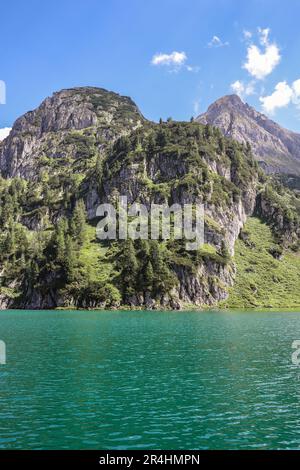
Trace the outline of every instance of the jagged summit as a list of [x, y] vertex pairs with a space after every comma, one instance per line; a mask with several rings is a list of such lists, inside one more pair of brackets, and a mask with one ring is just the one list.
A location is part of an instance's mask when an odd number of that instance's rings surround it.
[[91, 87], [75, 87], [77, 88], [63, 89], [53, 93], [53, 95], [45, 99], [37, 109], [29, 112], [19, 118], [13, 127], [13, 131], [22, 129], [23, 126], [27, 124], [40, 128], [41, 133], [69, 129], [83, 129], [87, 127], [95, 126], [103, 120], [110, 121], [133, 121], [143, 118], [136, 104], [128, 97], [101, 88]]
[[272, 173], [281, 173], [300, 174], [300, 134], [298, 134], [283, 128], [263, 114], [257, 111], [252, 107], [245, 103], [236, 95], [229, 95], [221, 98], [209, 106], [207, 112], [199, 116], [196, 120], [201, 123], [208, 124], [218, 127], [225, 136], [233, 138], [244, 143], [248, 141], [251, 145], [255, 156], [266, 171]]
[[0, 168], [2, 175], [11, 177], [16, 176], [31, 178], [36, 175], [38, 160], [45, 155], [52, 158], [60, 158], [69, 151], [65, 144], [67, 135], [77, 132], [87, 132], [95, 137], [100, 145], [110, 142], [123, 133], [129, 132], [144, 121], [143, 117], [137, 106], [131, 98], [100, 88], [92, 87], [78, 87], [60, 90], [44, 100], [38, 108], [25, 114], [16, 120], [9, 135], [0, 145]]
[[245, 104], [238, 95], [234, 94], [230, 94], [232, 95], [226, 95], [220, 98], [210, 105], [208, 109], [212, 108], [216, 106], [224, 106], [224, 105], [237, 107], [242, 106], [246, 105]]
[[[37, 173], [37, 162], [45, 156], [51, 158], [62, 158], [67, 157], [71, 150], [66, 144], [66, 138], [69, 133], [74, 142], [74, 132], [89, 134], [94, 137], [98, 152], [104, 146], [119, 136], [129, 132], [146, 121], [139, 109], [132, 99], [104, 89], [95, 87], [76, 87], [55, 92], [52, 96], [45, 99], [38, 108], [23, 115], [16, 121], [8, 137], [0, 143], [0, 170], [2, 175], [10, 177], [19, 176], [32, 179]], [[221, 98], [209, 106], [207, 112], [199, 116], [196, 120], [201, 123], [208, 124], [218, 127], [225, 136], [233, 138], [244, 143], [249, 142], [256, 158], [267, 172], [300, 175], [300, 134], [285, 129], [241, 100], [237, 95], [229, 95]]]

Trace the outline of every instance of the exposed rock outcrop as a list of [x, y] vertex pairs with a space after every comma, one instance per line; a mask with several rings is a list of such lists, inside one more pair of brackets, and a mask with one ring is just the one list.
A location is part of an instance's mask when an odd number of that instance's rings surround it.
[[[98, 88], [76, 88], [62, 91], [45, 100], [39, 108], [26, 114], [17, 120], [10, 134], [0, 145], [0, 168], [3, 176], [1, 201], [4, 208], [0, 217], [0, 237], [3, 248], [1, 262], [0, 308], [14, 307], [29, 308], [79, 307], [84, 308], [114, 308], [122, 304], [150, 309], [161, 308], [178, 309], [185, 305], [212, 306], [227, 298], [229, 287], [233, 285], [236, 272], [233, 259], [235, 243], [247, 219], [255, 211], [281, 232], [288, 245], [299, 239], [299, 224], [293, 208], [293, 196], [273, 202], [262, 189], [264, 181], [259, 182], [259, 170], [247, 142], [253, 143], [257, 158], [265, 161], [269, 171], [281, 171], [284, 166], [298, 165], [297, 136], [283, 130], [245, 104], [236, 96], [226, 97], [210, 107], [207, 114], [198, 119], [205, 124], [211, 121], [215, 128], [195, 122], [169, 122], [157, 124], [145, 120], [131, 99]], [[149, 209], [152, 204], [203, 204], [205, 212], [204, 246], [193, 253], [187, 253], [182, 242], [163, 242], [155, 255], [169, 281], [156, 276], [152, 266], [146, 283], [144, 261], [138, 248], [132, 247], [136, 278], [131, 277], [132, 289], [126, 289], [128, 281], [116, 259], [123, 256], [115, 245], [110, 254], [101, 256], [105, 274], [95, 267], [93, 256], [99, 261], [99, 250], [106, 253], [104, 245], [98, 250], [95, 238], [79, 243], [75, 240], [74, 211], [78, 202], [85, 206], [89, 225], [85, 229], [91, 231], [95, 220], [97, 206], [101, 203], [116, 203], [119, 196], [126, 196], [129, 204], [142, 203]], [[142, 255], [152, 262], [150, 244]]]
[[38, 174], [39, 160], [43, 158], [66, 159], [68, 155], [66, 143], [73, 131], [88, 131], [88, 136], [96, 139], [96, 151], [100, 152], [108, 144], [117, 137], [130, 131], [141, 124], [144, 119], [137, 107], [131, 99], [99, 88], [85, 87], [65, 90], [55, 93], [44, 101], [36, 110], [28, 112], [16, 121], [9, 135], [0, 145], [0, 169], [3, 176], [10, 177], [37, 178]]
[[196, 120], [203, 124], [209, 124], [218, 127], [226, 137], [230, 137], [246, 144], [248, 141], [251, 146], [254, 155], [266, 172], [271, 173], [284, 173], [300, 175], [300, 134], [288, 130], [283, 128], [244, 102], [236, 95], [230, 95], [221, 98], [208, 107], [207, 112], [199, 116]]

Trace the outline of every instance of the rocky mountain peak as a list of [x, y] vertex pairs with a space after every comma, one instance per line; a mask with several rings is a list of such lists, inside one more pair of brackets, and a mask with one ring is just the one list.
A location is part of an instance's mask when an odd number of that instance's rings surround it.
[[247, 106], [245, 104], [238, 95], [234, 94], [230, 95], [227, 95], [223, 97], [220, 98], [209, 106], [208, 110], [212, 110], [216, 108], [227, 106], [228, 108], [241, 109], [245, 106]]
[[138, 108], [132, 100], [101, 88], [89, 87], [64, 89], [45, 99], [39, 107], [35, 110], [27, 113], [18, 119], [13, 127], [13, 131], [24, 131], [24, 128], [38, 128], [41, 134], [47, 132], [54, 132], [69, 129], [83, 129], [87, 127], [96, 126], [99, 121], [103, 120], [109, 122], [114, 120], [135, 121], [143, 118]]
[[300, 134], [295, 133], [283, 128], [263, 114], [257, 111], [252, 107], [245, 103], [236, 95], [228, 95], [219, 99], [208, 108], [207, 112], [199, 116], [196, 120], [201, 123], [208, 124], [218, 127], [226, 137], [231, 137], [243, 143], [250, 142], [254, 155], [264, 169], [270, 173], [277, 173], [300, 174]]
[[0, 144], [0, 170], [4, 176], [21, 176], [26, 178], [34, 176], [37, 159], [47, 153], [47, 149], [51, 147], [51, 157], [60, 156], [64, 140], [67, 134], [75, 131], [82, 132], [89, 129], [89, 134], [94, 134], [102, 143], [108, 142], [140, 125], [145, 120], [135, 103], [128, 97], [96, 87], [80, 87], [78, 88], [64, 89], [45, 99], [38, 108], [23, 115], [16, 121], [9, 136]]

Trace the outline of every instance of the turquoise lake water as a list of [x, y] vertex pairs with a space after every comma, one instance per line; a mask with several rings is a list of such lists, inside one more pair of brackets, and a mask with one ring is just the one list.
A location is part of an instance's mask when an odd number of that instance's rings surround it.
[[300, 312], [146, 312], [0, 311], [0, 339], [5, 341], [7, 349], [7, 365], [0, 365], [0, 449], [252, 449], [296, 449], [300, 447], [300, 368], [291, 363], [292, 342], [300, 338]]

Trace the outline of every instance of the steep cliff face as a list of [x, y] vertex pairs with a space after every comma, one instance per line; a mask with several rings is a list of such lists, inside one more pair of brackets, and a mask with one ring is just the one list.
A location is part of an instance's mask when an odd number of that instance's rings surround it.
[[100, 152], [108, 144], [117, 137], [141, 125], [144, 119], [137, 107], [131, 99], [102, 89], [85, 87], [63, 90], [46, 99], [36, 110], [28, 112], [16, 121], [9, 135], [0, 145], [0, 169], [4, 177], [13, 177], [17, 176], [29, 179], [37, 178], [40, 160], [49, 158], [61, 160], [64, 164], [69, 152], [75, 154], [76, 142], [72, 141], [74, 131], [95, 140], [95, 152]]
[[[127, 142], [117, 142], [109, 154], [105, 162], [102, 180], [98, 193], [93, 184], [84, 188], [86, 207], [91, 218], [95, 217], [96, 209], [99, 202], [115, 203], [120, 195], [127, 195], [129, 205], [138, 202], [149, 208], [151, 204], [166, 204], [170, 206], [174, 204], [203, 204], [205, 213], [205, 246], [197, 253], [186, 254], [182, 247], [168, 246], [170, 263], [179, 281], [173, 290], [172, 298], [164, 296], [161, 300], [162, 304], [171, 305], [175, 298], [177, 306], [186, 303], [193, 305], [212, 305], [226, 297], [228, 286], [233, 283], [235, 272], [234, 265], [222, 256], [222, 249], [228, 251], [229, 256], [234, 255], [234, 244], [248, 216], [252, 214], [255, 206], [258, 177], [256, 165], [251, 156], [242, 145], [225, 140], [217, 130], [210, 130], [208, 136], [205, 128], [196, 123], [169, 123], [159, 125], [149, 124], [144, 128], [132, 133]], [[132, 296], [126, 302], [135, 305], [152, 305], [153, 299], [147, 300], [147, 293], [143, 291], [140, 295]]]
[[287, 173], [300, 175], [300, 134], [295, 133], [283, 128], [276, 123], [246, 104], [236, 95], [230, 95], [219, 99], [208, 108], [207, 112], [199, 116], [196, 120], [201, 123], [208, 124], [218, 127], [226, 137], [230, 137], [244, 143], [249, 142], [252, 148], [254, 155], [264, 169], [269, 173]]
[[[206, 131], [197, 124], [179, 123], [168, 123], [166, 124], [148, 126], [146, 132], [138, 131], [132, 134], [127, 151], [119, 152], [117, 145], [106, 160], [102, 186], [99, 199], [95, 202], [104, 201], [113, 202], [118, 195], [126, 195], [129, 203], [140, 202], [149, 207], [151, 203], [162, 204], [203, 204], [207, 218], [213, 220], [224, 232], [224, 239], [233, 254], [235, 241], [248, 215], [253, 212], [256, 198], [256, 187], [258, 179], [257, 169], [251, 155], [247, 155], [245, 149], [237, 144], [223, 141], [221, 135], [212, 131], [210, 136], [205, 135]], [[220, 250], [221, 242], [217, 235], [214, 244]], [[153, 149], [149, 143], [153, 141], [155, 143]], [[88, 209], [92, 209], [86, 201]], [[138, 149], [134, 148], [137, 141]], [[224, 142], [224, 149], [220, 143]]]
[[[300, 227], [296, 207], [298, 203], [293, 194], [274, 200], [248, 146], [223, 136], [219, 129], [197, 123], [171, 122], [156, 124], [145, 120], [134, 103], [128, 98], [97, 88], [81, 88], [62, 91], [45, 100], [40, 107], [17, 120], [9, 137], [0, 144], [0, 162], [2, 174], [0, 181], [0, 307], [39, 308], [71, 307], [106, 308], [128, 305], [151, 308], [180, 308], [184, 306], [212, 306], [227, 298], [229, 287], [233, 285], [236, 271], [233, 259], [235, 243], [248, 217], [255, 211], [271, 225], [275, 232], [278, 224], [282, 243], [286, 246], [297, 245]], [[144, 204], [149, 209], [152, 204], [203, 204], [205, 212], [204, 244], [198, 250], [187, 252], [184, 240], [153, 240], [129, 242], [116, 241], [102, 242], [96, 239], [96, 210], [99, 204], [109, 202], [117, 206], [118, 196], [127, 196], [129, 206], [136, 202]]]
[[300, 233], [300, 201], [293, 191], [290, 191], [276, 183], [270, 184], [266, 184], [263, 190], [258, 193], [256, 200], [256, 206], [255, 213], [271, 227], [282, 247], [292, 247], [296, 252], [299, 247]]

